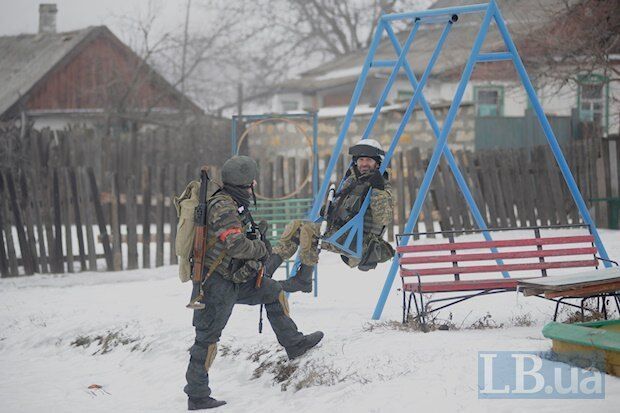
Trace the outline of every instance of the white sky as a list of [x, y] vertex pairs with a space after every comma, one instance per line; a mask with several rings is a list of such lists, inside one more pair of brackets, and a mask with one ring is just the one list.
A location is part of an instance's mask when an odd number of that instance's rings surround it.
[[[122, 16], [143, 16], [148, 13], [149, 5], [157, 11], [158, 17], [157, 26], [158, 30], [182, 31], [187, 0], [54, 0], [43, 1], [39, 0], [0, 0], [0, 35], [13, 35], [23, 33], [37, 33], [38, 27], [39, 3], [56, 3], [58, 8], [57, 19], [57, 28], [58, 32], [69, 31], [95, 25], [107, 25], [114, 33], [123, 39], [125, 31], [122, 26]], [[191, 24], [199, 24], [200, 7], [206, 4], [207, 0], [192, 0]]]

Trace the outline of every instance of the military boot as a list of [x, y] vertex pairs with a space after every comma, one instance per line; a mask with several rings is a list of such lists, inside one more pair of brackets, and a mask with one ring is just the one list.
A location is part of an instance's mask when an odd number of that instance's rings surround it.
[[301, 340], [297, 345], [290, 347], [286, 348], [286, 353], [290, 361], [301, 356], [309, 350], [317, 345], [321, 341], [324, 336], [324, 333], [320, 331], [316, 331], [316, 332], [303, 336]]
[[287, 292], [295, 292], [300, 291], [306, 293], [312, 292], [312, 275], [315, 267], [309, 265], [301, 264], [295, 276], [290, 278], [286, 280], [280, 281], [283, 290]]
[[282, 264], [283, 260], [281, 256], [277, 254], [271, 254], [267, 259], [264, 265], [264, 276], [271, 277], [277, 269]]
[[208, 396], [207, 398], [188, 398], [188, 410], [198, 410], [215, 408], [226, 404], [226, 401], [221, 400], [217, 400]]

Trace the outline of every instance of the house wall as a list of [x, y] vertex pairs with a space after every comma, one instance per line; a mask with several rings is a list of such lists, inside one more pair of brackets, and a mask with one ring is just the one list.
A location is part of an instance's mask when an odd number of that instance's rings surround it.
[[610, 96], [609, 103], [610, 101], [609, 116], [609, 127], [608, 131], [610, 135], [612, 134], [616, 134], [620, 135], [620, 82], [611, 82], [610, 85]]
[[169, 89], [152, 82], [148, 67], [138, 68], [139, 60], [107, 36], [101, 35], [82, 47], [65, 65], [55, 70], [30, 92], [26, 106], [28, 110], [89, 109], [115, 107], [121, 101], [126, 107], [136, 109], [146, 109], [157, 107], [179, 108], [180, 104], [179, 99], [171, 94]]
[[34, 129], [40, 130], [45, 128], [49, 128], [53, 130], [62, 130], [68, 125], [79, 125], [87, 129], [94, 129], [98, 122], [94, 119], [89, 117], [79, 117], [67, 115], [43, 115], [41, 116], [29, 116], [28, 118], [34, 125]]
[[[462, 103], [475, 104], [474, 89], [481, 86], [500, 86], [504, 89], [503, 116], [524, 116], [526, 110], [529, 106], [529, 99], [520, 81], [488, 81], [474, 80], [469, 83], [465, 90]], [[561, 88], [546, 86], [537, 90], [537, 95], [545, 112], [550, 115], [561, 116], [570, 116], [573, 109], [578, 108], [578, 88], [573, 84], [567, 84]], [[454, 82], [444, 82], [432, 81], [424, 88], [424, 94], [429, 103], [436, 104], [443, 102], [452, 102], [458, 84]], [[609, 121], [608, 134], [616, 134], [620, 132], [620, 85], [612, 82], [609, 86]], [[408, 82], [401, 82], [396, 85], [404, 90], [408, 87]]]
[[[307, 142], [300, 130], [290, 123], [281, 122], [264, 124], [252, 129], [247, 138], [250, 154], [260, 159], [269, 159], [279, 155], [300, 157], [311, 156], [311, 151]], [[399, 148], [404, 149], [416, 147], [426, 150], [434, 148], [436, 139], [423, 111], [415, 109], [399, 141]], [[448, 139], [448, 144], [451, 149], [474, 149], [474, 135], [475, 121], [473, 115], [473, 105], [463, 104], [454, 123]], [[319, 117], [318, 128], [318, 140], [319, 154], [321, 158], [331, 155], [342, 126], [344, 116]], [[375, 123], [371, 137], [380, 141], [386, 149], [389, 145], [402, 120], [403, 112], [399, 110], [389, 110], [381, 113]], [[346, 153], [349, 146], [357, 141], [366, 127], [370, 118], [371, 114], [355, 115], [350, 124], [342, 153]], [[444, 119], [448, 110], [448, 106], [433, 107], [433, 113], [437, 119]], [[297, 122], [308, 137], [312, 138], [312, 126], [306, 122]]]
[[[243, 114], [250, 114], [280, 113], [291, 112], [291, 110], [285, 110], [284, 106], [284, 102], [296, 102], [298, 107], [295, 111], [299, 111], [311, 109], [315, 106], [311, 95], [302, 94], [300, 91], [295, 93], [288, 93], [276, 94], [271, 96], [243, 101]], [[238, 111], [236, 106], [232, 106], [222, 110], [222, 116], [230, 118], [234, 115], [236, 115]]]

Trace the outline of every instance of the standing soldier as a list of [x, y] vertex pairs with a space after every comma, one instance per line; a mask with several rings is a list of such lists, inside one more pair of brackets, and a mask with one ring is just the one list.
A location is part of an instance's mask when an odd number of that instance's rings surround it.
[[[393, 257], [394, 249], [382, 237], [386, 227], [393, 223], [393, 212], [392, 189], [386, 172], [381, 174], [379, 169], [386, 155], [378, 141], [371, 139], [363, 139], [349, 149], [349, 153], [353, 158], [353, 165], [348, 171], [341, 189], [335, 196], [329, 211], [322, 211], [323, 218], [327, 220], [327, 230], [324, 236], [326, 239], [335, 233], [359, 212], [368, 192], [372, 189], [370, 204], [364, 216], [362, 251], [361, 258], [351, 257], [337, 247], [326, 242], [320, 248], [341, 254], [342, 260], [351, 267], [356, 267], [363, 271], [374, 269], [378, 263], [385, 262]], [[318, 263], [318, 239], [320, 235], [320, 224], [296, 219], [287, 225], [278, 244], [266, 264], [266, 273], [271, 276], [283, 261], [291, 258], [299, 246], [299, 256], [301, 264], [295, 276], [282, 282], [283, 290], [287, 292], [311, 292], [313, 267]], [[338, 241], [343, 243], [346, 234]]]
[[[222, 168], [223, 187], [211, 196], [207, 202], [207, 245], [212, 246], [206, 252], [204, 261], [202, 290], [204, 295], [200, 302], [204, 304], [204, 308], [194, 310], [193, 324], [196, 332], [195, 342], [190, 349], [190, 359], [186, 374], [187, 384], [183, 389], [188, 396], [188, 410], [210, 409], [226, 403], [210, 397], [209, 369], [216, 355], [218, 341], [236, 303], [251, 305], [265, 304], [268, 319], [279, 343], [284, 347], [289, 359], [299, 357], [318, 344], [324, 334], [319, 331], [304, 336], [290, 317], [288, 303], [280, 283], [266, 277], [257, 284], [257, 277], [261, 277], [263, 263], [269, 256], [271, 247], [268, 242], [249, 235], [248, 230], [254, 225], [248, 209], [253, 195], [253, 188], [257, 174], [257, 163], [247, 156], [235, 156], [225, 162]], [[200, 283], [194, 283], [192, 298], [196, 297], [200, 288]]]

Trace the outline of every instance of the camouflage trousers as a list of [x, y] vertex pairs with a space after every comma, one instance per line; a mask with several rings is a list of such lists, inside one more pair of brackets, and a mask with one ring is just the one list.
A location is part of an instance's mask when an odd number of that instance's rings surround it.
[[[244, 283], [235, 283], [225, 279], [216, 272], [205, 282], [204, 291], [205, 296], [202, 301], [205, 305], [204, 309], [194, 310], [193, 323], [195, 330], [195, 341], [190, 350], [190, 359], [186, 373], [187, 383], [183, 390], [190, 398], [206, 398], [212, 393], [209, 384], [209, 370], [217, 352], [217, 344], [231, 314], [235, 304], [257, 305], [264, 304], [268, 320], [280, 344], [287, 349], [291, 349], [300, 344], [303, 335], [289, 315], [288, 302], [279, 282], [265, 277], [260, 288], [255, 288], [255, 277]], [[197, 292], [199, 286], [195, 282], [192, 298]]]
[[[282, 235], [278, 243], [273, 249], [273, 253], [277, 254], [284, 260], [288, 260], [296, 253], [299, 247], [299, 257], [302, 264], [313, 266], [317, 264], [319, 259], [317, 247], [320, 234], [320, 224], [309, 221], [301, 220], [293, 220], [286, 226]], [[344, 255], [343, 252], [336, 247], [324, 241], [321, 247], [322, 249]], [[353, 257], [348, 257], [346, 263], [351, 267], [355, 267], [359, 264], [360, 260]]]

